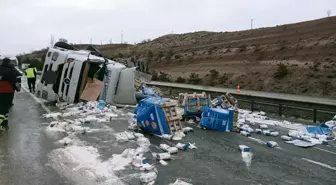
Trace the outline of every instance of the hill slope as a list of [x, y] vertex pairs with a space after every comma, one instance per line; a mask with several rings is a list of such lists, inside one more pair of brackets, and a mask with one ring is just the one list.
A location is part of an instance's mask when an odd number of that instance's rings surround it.
[[[182, 82], [186, 79], [190, 78], [190, 74], [194, 73], [191, 77], [190, 83], [201, 83], [197, 78], [197, 74], [202, 79], [202, 84], [209, 85], [235, 88], [239, 84], [242, 89], [248, 89], [264, 91], [311, 95], [336, 97], [336, 17], [331, 17], [322, 19], [304, 22], [273, 27], [242, 31], [232, 32], [199, 32], [176, 35], [167, 35], [156, 39], [150, 42], [134, 46], [120, 51], [126, 55], [139, 55], [139, 58], [147, 58], [151, 61], [150, 68], [171, 75], [170, 80], [175, 80], [180, 77], [178, 81]], [[161, 79], [165, 80], [165, 74]]]
[[[157, 79], [200, 84], [234, 88], [239, 84], [242, 89], [309, 95], [336, 97], [336, 16], [327, 18], [292, 24], [235, 32], [198, 32], [182, 34], [172, 34], [163, 36], [148, 42], [135, 45], [110, 45], [96, 46], [105, 56], [117, 58], [149, 61], [149, 69], [158, 72], [162, 72]], [[81, 49], [84, 45], [75, 45]]]

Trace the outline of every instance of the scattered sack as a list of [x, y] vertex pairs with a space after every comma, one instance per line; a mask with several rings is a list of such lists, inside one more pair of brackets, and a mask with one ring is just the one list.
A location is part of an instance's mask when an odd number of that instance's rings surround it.
[[256, 134], [262, 134], [262, 130], [260, 129], [256, 129], [255, 132], [256, 130]]
[[143, 137], [145, 136], [141, 133], [134, 133], [134, 136], [137, 138]]
[[178, 144], [175, 146], [175, 147], [181, 150], [187, 150], [189, 148], [189, 144], [176, 143]]
[[275, 131], [276, 132], [271, 132], [270, 135], [275, 137], [279, 135], [279, 132]]
[[118, 143], [119, 142], [124, 142], [128, 141], [128, 137], [127, 136], [124, 132], [119, 132], [121, 133], [117, 133], [114, 135]]
[[157, 178], [157, 173], [153, 171], [152, 172], [144, 173], [143, 172], [140, 176], [140, 181], [143, 183], [147, 183], [154, 182]]
[[171, 157], [170, 153], [157, 153], [156, 156], [158, 160], [170, 160], [171, 158]]
[[261, 124], [260, 127], [260, 129], [267, 129], [269, 127], [265, 124]]
[[135, 154], [135, 149], [134, 149], [128, 148], [130, 149], [126, 149], [122, 152], [121, 156], [124, 158], [126, 158], [133, 157]]
[[244, 145], [239, 145], [239, 149], [243, 152], [249, 152], [250, 150], [250, 148], [248, 146]]
[[161, 160], [159, 161], [161, 165], [166, 166], [169, 164], [165, 161], [163, 160]]
[[263, 130], [262, 133], [267, 136], [269, 136], [271, 132], [268, 130]]
[[141, 168], [140, 169], [140, 170], [145, 171], [150, 171], [154, 169], [154, 166], [147, 163], [143, 164]]
[[273, 141], [267, 141], [266, 144], [268, 147], [273, 148], [279, 145], [275, 142]]
[[134, 134], [131, 132], [129, 132], [125, 131], [125, 135], [126, 135], [128, 140], [134, 140], [135, 138]]
[[174, 147], [170, 147], [169, 145], [165, 144], [161, 144], [160, 143], [159, 148], [166, 152], [170, 153], [171, 154], [177, 153], [178, 152], [178, 148]]
[[292, 139], [293, 138], [285, 135], [283, 135], [282, 134], [281, 139], [287, 141], [291, 141]]
[[184, 127], [183, 130], [184, 133], [189, 132], [193, 132], [193, 128], [189, 127]]
[[295, 130], [289, 130], [288, 135], [288, 136], [296, 138], [301, 138], [300, 133], [299, 131]]
[[244, 131], [240, 131], [240, 134], [247, 137], [251, 136], [252, 135], [248, 132]]

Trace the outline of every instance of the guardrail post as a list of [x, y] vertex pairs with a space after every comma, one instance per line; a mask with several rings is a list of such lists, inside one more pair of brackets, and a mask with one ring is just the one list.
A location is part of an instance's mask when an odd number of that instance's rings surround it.
[[283, 112], [283, 108], [282, 104], [279, 104], [279, 112], [278, 112], [280, 117], [283, 115], [282, 110]]
[[254, 109], [254, 105], [255, 103], [253, 99], [251, 102], [251, 110], [253, 113]]
[[313, 120], [315, 124], [317, 121], [317, 109], [313, 109]]

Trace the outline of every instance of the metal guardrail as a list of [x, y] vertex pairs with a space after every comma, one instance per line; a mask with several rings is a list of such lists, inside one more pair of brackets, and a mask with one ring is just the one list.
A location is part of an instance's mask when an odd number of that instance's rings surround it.
[[146, 84], [159, 87], [164, 87], [172, 89], [181, 89], [199, 91], [222, 94], [227, 92], [231, 94], [237, 98], [239, 102], [243, 102], [247, 103], [251, 105], [250, 110], [254, 111], [256, 105], [265, 105], [274, 107], [278, 107], [278, 111], [279, 116], [283, 116], [285, 108], [301, 110], [310, 112], [313, 116], [313, 120], [316, 124], [317, 121], [318, 113], [336, 114], [336, 99], [331, 99], [315, 97], [294, 95], [289, 94], [273, 93], [246, 90], [242, 90], [238, 94], [235, 89], [214, 87], [193, 85], [187, 84], [172, 83], [152, 81], [152, 82]]
[[135, 77], [142, 82], [146, 82], [147, 83], [151, 81], [152, 77], [152, 75], [141, 72], [137, 70], [135, 72]]

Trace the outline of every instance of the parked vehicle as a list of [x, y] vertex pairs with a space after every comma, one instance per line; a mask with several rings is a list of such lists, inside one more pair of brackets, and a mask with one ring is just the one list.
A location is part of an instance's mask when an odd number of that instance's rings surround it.
[[42, 77], [36, 89], [36, 95], [49, 101], [64, 101], [68, 103], [75, 103], [81, 101], [81, 96], [88, 83], [92, 83], [93, 79], [99, 80], [103, 83], [103, 87], [99, 90], [100, 94], [96, 100], [103, 100], [107, 103], [114, 104], [135, 104], [137, 103], [135, 95], [136, 91], [136, 88], [140, 83], [137, 76], [136, 68], [128, 68], [124, 65], [102, 57], [100, 53], [92, 47], [88, 48], [90, 50], [79, 50], [65, 43], [59, 42], [49, 49], [47, 53], [42, 73]]

